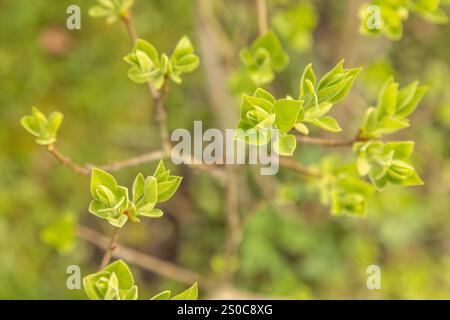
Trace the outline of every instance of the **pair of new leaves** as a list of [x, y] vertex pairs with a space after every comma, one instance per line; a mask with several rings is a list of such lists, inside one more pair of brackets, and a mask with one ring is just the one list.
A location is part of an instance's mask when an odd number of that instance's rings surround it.
[[255, 85], [260, 86], [267, 84], [273, 81], [276, 72], [280, 72], [285, 68], [289, 61], [289, 56], [284, 52], [279, 39], [273, 31], [269, 31], [255, 40], [250, 48], [245, 48], [240, 51], [240, 57], [245, 67], [246, 72]]
[[271, 140], [273, 129], [277, 129], [279, 134], [274, 145], [276, 152], [281, 155], [292, 155], [296, 147], [296, 137], [288, 132], [294, 129], [304, 134], [310, 133], [307, 125], [312, 125], [331, 132], [340, 132], [341, 128], [335, 119], [327, 115], [333, 106], [345, 98], [361, 68], [345, 69], [343, 60], [318, 82], [311, 64], [306, 67], [301, 79], [299, 99], [295, 100], [290, 97], [277, 100], [268, 92], [258, 87], [253, 96], [243, 95], [241, 106], [241, 114], [236, 138], [250, 144], [261, 145], [266, 144]]
[[31, 134], [36, 137], [36, 142], [41, 145], [51, 145], [55, 143], [57, 139], [57, 133], [62, 123], [63, 119], [62, 113], [58, 112], [52, 112], [48, 117], [43, 114], [37, 107], [32, 107], [32, 111], [31, 115], [27, 115], [21, 118], [21, 122], [22, 126]]
[[139, 217], [160, 218], [164, 213], [159, 209], [155, 208], [156, 204], [170, 199], [176, 191], [181, 183], [182, 177], [170, 175], [170, 170], [167, 170], [161, 160], [153, 176], [145, 178], [142, 174], [138, 174], [133, 184], [132, 191], [132, 199], [129, 198], [128, 188], [119, 185], [112, 175], [100, 169], [94, 168], [92, 172], [90, 191], [94, 199], [89, 206], [89, 212], [103, 219], [105, 219], [112, 225], [120, 228], [129, 220], [133, 222], [140, 222]]
[[[194, 53], [194, 49], [190, 40], [187, 36], [183, 36], [177, 44], [170, 58], [165, 53], [159, 54], [152, 44], [142, 39], [138, 39], [133, 48], [131, 53], [124, 57], [124, 60], [131, 65], [128, 74], [129, 78], [138, 83], [150, 82], [158, 91], [162, 87], [168, 77], [173, 81], [178, 84], [182, 82], [181, 76], [185, 73], [189, 73], [195, 70], [199, 64], [199, 57]], [[106, 17], [108, 23], [112, 23], [121, 18], [127, 18], [130, 9], [133, 4], [134, 0], [98, 0], [99, 4], [90, 8], [89, 14], [94, 17]]]
[[[134, 278], [127, 264], [122, 260], [117, 260], [107, 266], [102, 270], [94, 274], [90, 274], [83, 279], [83, 284], [85, 292], [91, 300], [138, 300], [138, 288], [134, 282]], [[179, 294], [170, 298], [172, 292], [168, 291], [165, 291], [153, 297], [151, 300], [197, 300], [198, 296], [198, 288], [196, 282], [193, 286]]]
[[414, 12], [432, 23], [439, 24], [444, 24], [448, 22], [448, 16], [440, 6], [450, 4], [450, 0], [373, 0], [361, 6], [360, 13], [361, 25], [360, 29], [361, 33], [373, 35], [385, 34], [389, 38], [393, 40], [398, 40], [402, 38], [403, 32], [403, 21], [407, 20], [410, 12]]
[[182, 82], [181, 75], [184, 73], [189, 73], [195, 70], [199, 64], [199, 57], [194, 53], [194, 49], [191, 42], [187, 36], [183, 36], [177, 44], [170, 58], [164, 53], [159, 55], [156, 49], [147, 41], [140, 39], [136, 41], [131, 53], [124, 57], [124, 60], [132, 66], [127, 73], [130, 79], [138, 83], [150, 82], [156, 89], [161, 89], [168, 77], [173, 81], [178, 84]]

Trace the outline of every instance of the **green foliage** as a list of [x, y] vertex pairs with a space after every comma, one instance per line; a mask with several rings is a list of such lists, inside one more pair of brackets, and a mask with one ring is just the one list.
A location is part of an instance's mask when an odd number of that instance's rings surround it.
[[99, 4], [92, 6], [89, 10], [89, 15], [93, 17], [105, 17], [108, 24], [111, 24], [115, 22], [120, 18], [126, 17], [130, 8], [131, 8], [135, 0], [97, 0]]
[[444, 12], [440, 6], [450, 4], [449, 0], [373, 0], [361, 6], [360, 13], [361, 25], [360, 32], [364, 34], [375, 35], [383, 34], [392, 40], [398, 40], [402, 38], [403, 32], [403, 22], [408, 19], [410, 12], [414, 12], [432, 23], [439, 24], [444, 24], [448, 22], [448, 15]]
[[[131, 271], [127, 265], [123, 260], [117, 260], [96, 273], [86, 276], [83, 280], [84, 291], [91, 300], [138, 300], [138, 287], [135, 285], [133, 276]], [[151, 300], [198, 300], [198, 286], [195, 282], [191, 287], [175, 296], [171, 297], [171, 292], [167, 290], [154, 296]]]
[[247, 73], [256, 86], [261, 86], [272, 82], [275, 76], [275, 72], [280, 72], [285, 68], [289, 61], [288, 55], [284, 52], [280, 42], [277, 36], [273, 31], [269, 31], [255, 40], [250, 48], [245, 48], [241, 50], [240, 57], [246, 69]]
[[414, 82], [407, 86], [399, 90], [399, 84], [394, 82], [393, 78], [389, 78], [380, 92], [377, 107], [368, 109], [365, 115], [364, 123], [362, 128], [360, 136], [364, 138], [379, 138], [383, 135], [390, 134], [409, 126], [409, 121], [407, 118], [417, 107], [427, 90], [427, 87], [418, 85], [418, 82]]
[[235, 138], [249, 144], [258, 145], [262, 145], [266, 144], [272, 139], [273, 129], [279, 130], [279, 139], [275, 145], [277, 152], [281, 155], [291, 155], [295, 149], [296, 143], [295, 137], [287, 133], [294, 127], [304, 101], [288, 99], [282, 99], [276, 100], [270, 93], [263, 89], [258, 88], [252, 96], [243, 94], [241, 105], [240, 118], [237, 128], [238, 129]]
[[362, 142], [354, 144], [354, 149], [358, 156], [357, 163], [358, 171], [361, 176], [368, 175], [373, 184], [381, 191], [388, 183], [396, 185], [405, 186], [423, 185], [424, 184], [409, 159], [413, 153], [414, 147], [414, 142], [410, 141], [400, 142], [393, 142], [385, 143], [378, 141], [371, 141], [367, 142]]
[[194, 283], [191, 287], [177, 295], [171, 297], [171, 291], [167, 290], [160, 293], [151, 298], [151, 300], [197, 300], [198, 298], [198, 287], [197, 283]]
[[194, 53], [194, 49], [192, 44], [190, 40], [187, 36], [183, 36], [179, 41], [170, 59], [169, 70], [169, 75], [172, 80], [177, 83], [182, 83], [181, 75], [184, 73], [189, 73], [194, 71], [198, 67], [199, 63], [199, 57]]
[[317, 83], [316, 76], [311, 64], [306, 67], [301, 79], [299, 101], [291, 98], [277, 100], [268, 92], [258, 87], [252, 96], [244, 94], [241, 103], [240, 120], [237, 127], [238, 131], [235, 138], [248, 144], [261, 145], [267, 144], [271, 140], [273, 133], [273, 129], [279, 130], [279, 138], [274, 145], [276, 152], [281, 155], [292, 155], [296, 147], [296, 137], [288, 132], [294, 129], [304, 134], [309, 134], [309, 129], [306, 124], [310, 124], [330, 132], [338, 132], [342, 130], [335, 119], [327, 115], [333, 106], [344, 99], [361, 69], [360, 68], [348, 69], [343, 68], [343, 59]]
[[160, 161], [154, 174], [157, 181], [157, 202], [164, 202], [170, 199], [176, 191], [181, 183], [182, 177], [170, 175], [170, 170], [166, 169], [162, 161]]
[[303, 2], [275, 14], [272, 20], [272, 23], [277, 32], [283, 37], [292, 48], [301, 52], [305, 51], [311, 48], [313, 40], [312, 37], [312, 32], [317, 24], [317, 15], [313, 6], [310, 2]]
[[130, 79], [138, 83], [149, 82], [160, 90], [168, 77], [177, 84], [182, 83], [181, 74], [193, 72], [199, 66], [199, 57], [194, 53], [194, 49], [191, 42], [187, 36], [183, 36], [179, 41], [175, 49], [170, 58], [164, 52], [160, 56], [153, 45], [146, 41], [141, 39], [137, 40], [133, 48], [131, 53], [124, 57], [124, 60], [132, 66], [127, 73]]
[[320, 192], [321, 198], [321, 202], [325, 205], [330, 205], [332, 215], [350, 214], [357, 216], [365, 216], [367, 210], [368, 202], [374, 192], [373, 186], [365, 181], [359, 179], [355, 164], [339, 165], [337, 159], [333, 157], [328, 157], [323, 160], [321, 167], [321, 177], [316, 186]]
[[182, 178], [178, 176], [174, 176], [170, 175], [170, 170], [166, 170], [161, 160], [153, 176], [145, 178], [142, 174], [138, 174], [134, 181], [132, 191], [132, 199], [129, 198], [128, 188], [118, 185], [114, 177], [110, 174], [100, 169], [96, 168], [92, 169], [91, 184], [91, 194], [94, 199], [89, 206], [89, 212], [103, 219], [106, 219], [112, 225], [120, 228], [129, 220], [133, 222], [140, 222], [140, 217], [160, 218], [163, 214], [162, 210], [155, 208], [156, 203], [169, 200], [177, 190], [181, 182]]
[[118, 185], [114, 177], [101, 169], [93, 168], [91, 178], [91, 194], [94, 199], [90, 204], [89, 208], [89, 212], [99, 217], [107, 220], [112, 226], [121, 227], [128, 221], [128, 216], [125, 211], [128, 207], [128, 188]]
[[76, 220], [72, 214], [65, 214], [58, 219], [57, 219], [43, 229], [41, 230], [40, 237], [43, 242], [49, 245], [57, 250], [61, 254], [66, 254], [70, 252], [74, 248], [75, 244], [75, 236]]
[[50, 145], [56, 142], [57, 133], [60, 126], [63, 120], [63, 115], [59, 112], [52, 112], [47, 118], [37, 107], [32, 107], [32, 114], [22, 117], [21, 122], [22, 126], [30, 133], [34, 136], [37, 137], [36, 142], [41, 145]]
[[83, 280], [84, 291], [91, 300], [136, 300], [138, 297], [138, 289], [136, 285], [134, 285], [134, 278], [129, 268], [123, 260], [117, 260], [98, 272], [87, 276]]
[[300, 81], [300, 94], [299, 99], [304, 101], [303, 109], [296, 122], [295, 129], [304, 134], [308, 134], [309, 130], [306, 124], [310, 124], [330, 132], [339, 132], [342, 130], [335, 119], [327, 115], [334, 105], [338, 103], [344, 99], [351, 87], [354, 81], [362, 69], [360, 68], [345, 69], [343, 66], [345, 60], [342, 60], [317, 83], [316, 76], [311, 64], [306, 67]]

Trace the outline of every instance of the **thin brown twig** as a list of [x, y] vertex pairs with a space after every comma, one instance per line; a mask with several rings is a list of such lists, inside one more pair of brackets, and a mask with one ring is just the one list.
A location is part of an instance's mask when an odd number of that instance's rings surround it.
[[117, 161], [109, 164], [103, 165], [98, 166], [100, 169], [111, 172], [120, 170], [126, 168], [135, 166], [146, 163], [160, 160], [162, 158], [166, 158], [170, 155], [160, 150], [147, 153], [131, 158], [120, 161]]
[[85, 175], [89, 175], [91, 173], [90, 172], [89, 168], [85, 167], [73, 162], [70, 158], [65, 156], [52, 144], [51, 144], [47, 146], [47, 148], [48, 152], [63, 165], [78, 173]]
[[[205, 286], [209, 286], [212, 282], [199, 274], [195, 272], [176, 265], [172, 263], [149, 255], [128, 247], [120, 245], [111, 253], [115, 257], [121, 258], [148, 271], [188, 284], [196, 282]], [[77, 228], [77, 235], [81, 238], [100, 248], [104, 248], [110, 241], [107, 237], [96, 231], [84, 226], [80, 225]]]
[[304, 166], [298, 162], [289, 158], [281, 157], [280, 156], [279, 163], [279, 164], [283, 167], [288, 169], [299, 173], [310, 177], [320, 177], [319, 173], [308, 168]]
[[123, 15], [121, 16], [122, 20], [124, 23], [133, 45], [138, 39], [138, 36], [132, 20], [132, 13], [130, 10]]
[[117, 248], [117, 244], [119, 231], [119, 228], [115, 227], [114, 227], [112, 235], [107, 247], [99, 268], [99, 271], [103, 270], [109, 263], [111, 259], [115, 249]]
[[[147, 87], [155, 105], [156, 111], [156, 120], [158, 123], [158, 125], [162, 142], [163, 152], [166, 155], [170, 155], [172, 150], [172, 145], [170, 140], [168, 127], [167, 124], [167, 114], [164, 105], [163, 101], [166, 94], [168, 90], [167, 83], [168, 83], [166, 78], [163, 85], [159, 91], [155, 89], [150, 82], [147, 82]], [[133, 43], [138, 39], [138, 35], [136, 30], [134, 24], [131, 13], [128, 13], [121, 18], [124, 23], [131, 39], [132, 39]], [[194, 163], [183, 162], [190, 167], [204, 171], [210, 171], [214, 174], [212, 175], [222, 179], [224, 176], [223, 172], [220, 169], [206, 165]]]
[[361, 141], [365, 141], [366, 139], [361, 138], [358, 136], [355, 138], [347, 140], [331, 139], [315, 137], [303, 136], [297, 136], [296, 138], [299, 143], [313, 144], [331, 147], [349, 146], [353, 145], [353, 143]]
[[227, 266], [223, 275], [223, 279], [224, 283], [232, 284], [235, 276], [239, 245], [241, 241], [243, 232], [241, 225], [241, 218], [239, 214], [238, 191], [237, 171], [231, 166], [227, 166], [227, 173], [226, 200], [225, 210], [226, 208], [227, 229], [227, 233], [225, 253]]
[[163, 86], [156, 96], [152, 92], [153, 88], [148, 81], [148, 87], [149, 91], [153, 98], [155, 104], [156, 110], [156, 120], [160, 129], [160, 134], [162, 142], [163, 149], [166, 153], [170, 154], [172, 149], [172, 145], [169, 136], [169, 132], [167, 122], [167, 114], [163, 102], [163, 100], [167, 92], [167, 82], [168, 80], [166, 76]]
[[258, 17], [258, 27], [259, 33], [261, 36], [268, 32], [268, 18], [267, 5], [265, 0], [256, 0], [257, 13]]

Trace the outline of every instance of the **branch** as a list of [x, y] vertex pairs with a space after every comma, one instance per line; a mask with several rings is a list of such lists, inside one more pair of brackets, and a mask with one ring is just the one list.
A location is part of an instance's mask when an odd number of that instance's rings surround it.
[[352, 146], [354, 143], [363, 141], [367, 141], [367, 139], [360, 136], [359, 132], [356, 137], [348, 140], [331, 139], [325, 138], [316, 137], [302, 136], [298, 135], [296, 136], [297, 142], [301, 143], [312, 144], [320, 145], [330, 147]]
[[319, 173], [308, 168], [304, 166], [296, 161], [289, 158], [287, 158], [281, 157], [279, 160], [279, 164], [283, 167], [288, 169], [299, 173], [310, 177], [320, 177]]
[[265, 0], [256, 0], [257, 13], [258, 17], [258, 25], [259, 33], [261, 36], [268, 32], [268, 20], [267, 5]]
[[[146, 270], [187, 284], [191, 284], [197, 282], [204, 286], [210, 286], [212, 282], [201, 275], [195, 272], [176, 265], [172, 263], [146, 254], [124, 246], [118, 246], [112, 254], [115, 257], [121, 258]], [[102, 249], [106, 247], [110, 241], [107, 237], [96, 231], [86, 227], [79, 225], [77, 231], [77, 235], [81, 238]]]
[[167, 92], [167, 86], [168, 80], [166, 76], [163, 86], [156, 96], [155, 96], [153, 92], [153, 88], [149, 81], [147, 84], [148, 89], [153, 98], [155, 104], [156, 110], [156, 120], [159, 126], [162, 143], [163, 149], [166, 153], [170, 154], [172, 149], [172, 145], [169, 136], [169, 132], [167, 122], [167, 114], [164, 107], [163, 100]]
[[122, 20], [123, 21], [131, 40], [133, 45], [134, 45], [138, 38], [137, 32], [134, 26], [134, 24], [132, 18], [132, 13], [130, 10], [123, 15], [121, 16]]
[[225, 253], [227, 264], [223, 277], [223, 282], [230, 284], [234, 283], [234, 278], [236, 271], [236, 266], [237, 262], [239, 245], [240, 245], [243, 233], [243, 229], [241, 226], [241, 218], [239, 214], [239, 205], [238, 201], [239, 197], [237, 174], [235, 169], [228, 165], [227, 172], [228, 177], [226, 189], [226, 198], [225, 209], [227, 228], [227, 233]]
[[99, 270], [100, 271], [104, 269], [109, 263], [113, 254], [114, 250], [117, 248], [117, 244], [119, 228], [115, 227], [114, 228], [112, 235], [105, 253], [100, 265]]
[[160, 150], [146, 153], [139, 156], [120, 161], [114, 162], [109, 164], [98, 166], [100, 169], [111, 172], [120, 170], [126, 168], [135, 166], [149, 162], [157, 161], [163, 158], [167, 158], [169, 155], [164, 152]]
[[[237, 121], [238, 117], [237, 109], [229, 108], [234, 102], [232, 97], [227, 90], [227, 71], [224, 66], [220, 47], [210, 45], [217, 37], [215, 30], [209, 24], [212, 20], [213, 13], [209, 4], [210, 0], [198, 0], [198, 18], [197, 28], [202, 56], [202, 64], [206, 79], [207, 91], [215, 119], [222, 132], [234, 125]], [[238, 177], [235, 166], [226, 166], [226, 185], [224, 189], [225, 206], [224, 210], [226, 227], [225, 253], [227, 265], [222, 275], [222, 281], [229, 286], [233, 283], [238, 257], [238, 252], [240, 241], [242, 237], [242, 230], [240, 226], [239, 203], [239, 194]]]
[[[147, 87], [155, 105], [156, 109], [156, 119], [158, 123], [159, 128], [162, 141], [163, 150], [170, 154], [172, 148], [169, 137], [169, 132], [167, 126], [167, 115], [163, 103], [163, 99], [167, 91], [167, 79], [165, 79], [163, 86], [160, 90], [155, 89], [150, 82], [147, 82]], [[122, 20], [126, 28], [130, 38], [133, 44], [138, 40], [138, 35], [133, 21], [131, 12], [128, 12], [122, 16]]]
[[65, 156], [52, 144], [51, 144], [47, 146], [47, 151], [63, 165], [69, 168], [77, 173], [85, 175], [89, 175], [91, 171], [90, 170], [90, 169], [84, 166], [75, 163], [69, 158]]
[[[169, 136], [169, 132], [167, 124], [167, 114], [163, 102], [165, 96], [168, 90], [167, 85], [167, 79], [165, 79], [163, 86], [160, 90], [156, 90], [151, 84], [150, 82], [147, 82], [147, 87], [150, 94], [152, 98], [156, 108], [156, 120], [158, 124], [162, 141], [163, 153], [166, 156], [170, 155], [172, 150], [172, 145]], [[138, 39], [138, 37], [133, 21], [131, 13], [128, 13], [122, 17], [122, 18], [130, 37], [133, 43]], [[225, 176], [223, 172], [217, 168], [202, 164], [194, 164], [187, 161], [184, 161], [188, 166], [197, 169], [204, 171], [208, 171], [212, 172], [212, 175], [219, 178], [223, 178]]]

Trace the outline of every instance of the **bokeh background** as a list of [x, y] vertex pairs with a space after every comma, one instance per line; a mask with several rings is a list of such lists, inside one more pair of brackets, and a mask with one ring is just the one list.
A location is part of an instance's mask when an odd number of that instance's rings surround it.
[[[303, 178], [282, 169], [277, 177], [259, 178], [251, 169], [242, 168], [240, 202], [241, 216], [250, 216], [239, 251], [235, 286], [249, 297], [256, 296], [307, 299], [355, 298], [362, 299], [450, 299], [450, 164], [448, 139], [450, 131], [450, 25], [435, 26], [412, 14], [406, 23], [403, 39], [397, 42], [359, 35], [358, 9], [363, 1], [312, 0], [308, 1], [268, 0], [271, 27], [279, 34], [291, 60], [289, 65], [277, 78], [271, 89], [277, 96], [296, 95], [301, 72], [310, 61], [321, 75], [345, 57], [347, 66], [363, 66], [363, 70], [349, 96], [332, 111], [344, 129], [341, 137], [352, 137], [361, 123], [364, 110], [373, 104], [384, 81], [392, 74], [403, 85], [418, 80], [430, 86], [430, 90], [413, 116], [411, 128], [399, 132], [394, 138], [416, 141], [415, 163], [426, 184], [422, 187], [404, 188], [390, 187], [372, 198], [367, 218], [332, 217]], [[106, 25], [104, 20], [90, 18], [87, 13], [94, 0], [0, 0], [0, 7], [0, 299], [83, 299], [83, 291], [66, 289], [67, 265], [79, 265], [84, 275], [97, 270], [103, 252], [75, 235], [78, 222], [107, 235], [112, 231], [107, 224], [89, 214], [89, 179], [63, 168], [22, 129], [18, 120], [35, 105], [46, 113], [55, 110], [63, 111], [65, 118], [59, 136], [58, 147], [79, 163], [105, 163], [133, 156], [159, 148], [159, 133], [154, 120], [154, 110], [145, 87], [131, 82], [126, 75], [128, 67], [121, 58], [130, 51], [130, 41], [122, 24]], [[204, 126], [216, 127], [221, 114], [237, 115], [240, 93], [249, 89], [239, 78], [239, 49], [250, 44], [257, 34], [254, 2], [233, 0], [199, 1], [186, 0], [154, 1], [135, 0], [135, 23], [140, 37], [150, 41], [161, 51], [170, 52], [180, 37], [186, 33], [192, 40], [202, 60], [201, 68], [186, 77], [183, 85], [172, 85], [167, 102], [170, 129], [193, 128], [193, 120], [204, 120]], [[182, 166], [174, 171], [184, 176], [182, 186], [165, 210], [164, 218], [127, 226], [120, 239], [121, 243], [196, 271], [212, 279], [219, 278], [227, 262], [224, 255], [226, 228], [223, 187], [207, 174], [195, 174]], [[131, 265], [143, 299], [166, 289], [183, 290], [186, 285]], [[297, 155], [303, 164], [317, 164], [322, 157], [333, 152], [344, 159], [352, 159], [351, 150], [300, 145]], [[80, 5], [82, 12], [81, 30], [66, 30], [66, 8], [72, 4]], [[129, 184], [137, 173], [151, 174], [157, 164], [151, 163], [114, 174], [122, 184]], [[379, 265], [382, 273], [382, 290], [367, 290], [366, 283], [368, 265]], [[200, 288], [201, 298], [222, 296], [221, 287]], [[286, 21], [295, 24], [294, 32], [282, 32]], [[211, 61], [222, 68], [220, 75], [211, 71]], [[261, 202], [266, 192], [276, 193], [270, 201]], [[208, 33], [212, 29], [217, 38], [207, 37]], [[261, 186], [271, 186], [269, 191], [261, 190]], [[210, 59], [219, 52], [221, 59]]]

